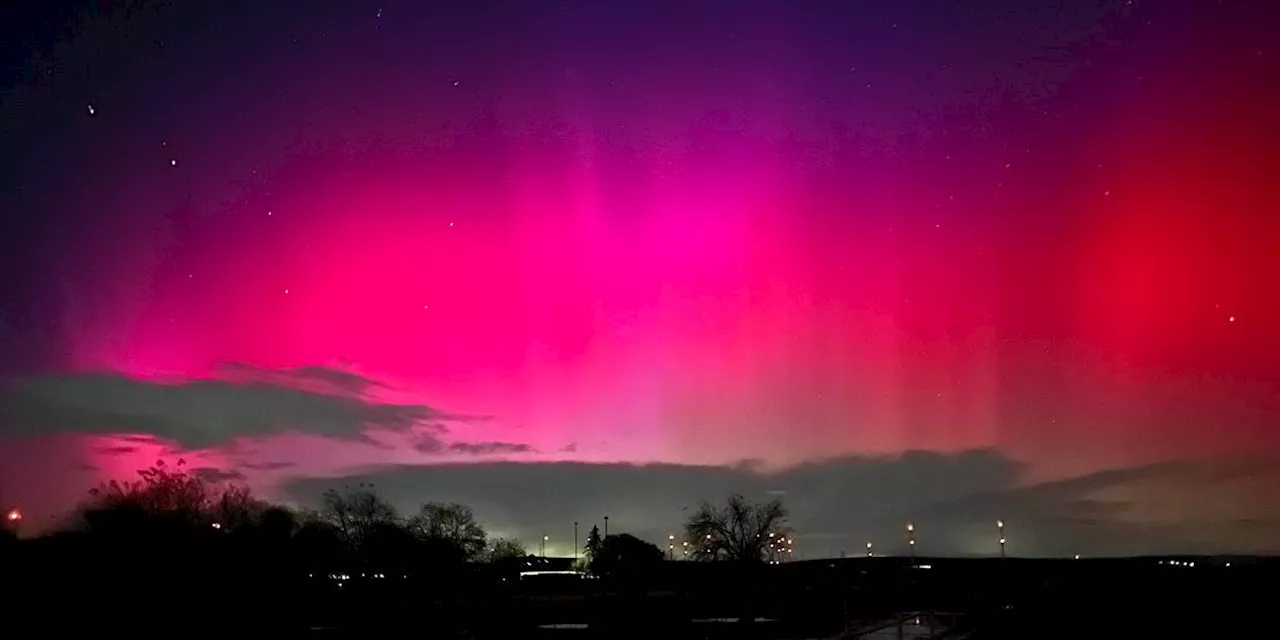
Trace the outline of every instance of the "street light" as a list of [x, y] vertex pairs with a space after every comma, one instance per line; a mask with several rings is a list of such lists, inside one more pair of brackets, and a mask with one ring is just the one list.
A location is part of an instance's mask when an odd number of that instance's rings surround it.
[[916, 538], [915, 537], [915, 526], [913, 522], [908, 522], [906, 526], [907, 535], [908, 535], [909, 552], [911, 561], [914, 563]]
[[19, 508], [15, 507], [10, 509], [5, 513], [4, 520], [4, 524], [12, 528], [12, 533], [16, 538], [19, 534], [20, 524], [24, 517], [22, 512]]
[[579, 525], [578, 521], [574, 521], [573, 525], [574, 529], [574, 552], [575, 570], [579, 557]]
[[546, 557], [546, 544], [549, 540], [549, 536], [544, 535], [541, 542], [541, 554], [544, 560]]
[[609, 516], [603, 516], [604, 524], [604, 538], [608, 538], [609, 520]]
[[999, 535], [1000, 557], [1005, 559], [1006, 555], [1005, 546], [1006, 548], [1006, 539], [1004, 531], [1005, 526], [1002, 519], [996, 522]]
[[669, 560], [674, 560], [674, 533], [668, 536], [669, 545], [668, 543], [668, 552]]
[[869, 540], [866, 544], [866, 553], [867, 557], [873, 557], [873, 544]]

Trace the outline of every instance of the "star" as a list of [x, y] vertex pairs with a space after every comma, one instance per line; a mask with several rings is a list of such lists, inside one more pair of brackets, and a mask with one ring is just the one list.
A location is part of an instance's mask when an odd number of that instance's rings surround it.
[[177, 160], [175, 159], [171, 159], [170, 161], [170, 165], [174, 167], [178, 166], [177, 165]]
[[1236, 321], [1236, 317], [1235, 316], [1231, 316], [1228, 318], [1228, 322], [1234, 323]]
[[290, 292], [291, 291], [287, 288], [283, 290], [285, 294], [289, 294]]

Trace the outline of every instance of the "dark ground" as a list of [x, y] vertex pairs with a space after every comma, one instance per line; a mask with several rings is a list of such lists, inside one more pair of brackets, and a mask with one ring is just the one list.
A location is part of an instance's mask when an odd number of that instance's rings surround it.
[[[1181, 559], [1195, 567], [1152, 559], [1096, 560], [972, 560], [918, 559], [919, 569], [900, 558], [829, 560], [751, 567], [670, 561], [643, 573], [612, 579], [586, 580], [560, 577], [518, 578], [513, 572], [474, 569], [419, 575], [352, 576], [347, 580], [205, 554], [197, 556], [89, 552], [22, 544], [2, 564], [4, 638], [50, 637], [68, 634], [198, 637], [380, 638], [388, 636], [506, 638], [820, 638], [835, 637], [865, 623], [913, 612], [936, 612], [951, 623], [959, 638], [1272, 637], [1270, 606], [1280, 582], [1280, 561], [1263, 559]], [[711, 618], [765, 618], [765, 622], [710, 623], [693, 621]], [[585, 629], [545, 629], [552, 624], [588, 625]]]

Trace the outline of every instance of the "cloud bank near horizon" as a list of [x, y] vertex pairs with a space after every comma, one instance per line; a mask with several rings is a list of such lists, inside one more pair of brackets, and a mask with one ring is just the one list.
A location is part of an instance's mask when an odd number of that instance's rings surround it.
[[294, 478], [282, 484], [281, 494], [302, 504], [314, 504], [325, 489], [368, 482], [400, 509], [410, 511], [424, 501], [459, 501], [473, 506], [494, 533], [519, 537], [531, 544], [546, 534], [555, 553], [572, 554], [573, 522], [579, 522], [580, 536], [608, 515], [612, 532], [628, 532], [662, 545], [701, 499], [718, 500], [735, 491], [758, 501], [780, 497], [790, 509], [799, 553], [808, 558], [863, 554], [868, 541], [879, 554], [905, 554], [904, 524], [916, 522], [921, 555], [980, 556], [998, 553], [996, 520], [1005, 521], [1010, 554], [1022, 556], [1105, 556], [1189, 553], [1280, 553], [1280, 510], [1269, 499], [1280, 480], [1280, 464], [1263, 457], [1229, 457], [1161, 463], [1110, 470], [1056, 481], [1028, 484], [1023, 481], [1024, 465], [989, 449], [952, 454], [910, 451], [899, 456], [843, 457], [807, 463], [780, 471], [762, 472], [754, 465], [592, 464], [569, 462], [506, 462], [384, 467], [332, 478]]
[[496, 439], [485, 427], [501, 417], [455, 414], [421, 403], [384, 401], [391, 385], [353, 372], [320, 367], [274, 370], [228, 365], [213, 379], [141, 379], [113, 373], [69, 374], [22, 379], [8, 386], [0, 399], [0, 436], [7, 445], [0, 486], [22, 488], [24, 468], [65, 466], [60, 495], [39, 506], [51, 516], [70, 508], [98, 478], [126, 477], [160, 457], [186, 456], [196, 474], [212, 482], [248, 483], [261, 494], [312, 507], [324, 489], [368, 481], [405, 512], [428, 500], [459, 501], [473, 506], [494, 533], [532, 540], [551, 535], [556, 552], [571, 553], [572, 522], [585, 530], [609, 514], [613, 528], [659, 542], [678, 532], [690, 507], [736, 492], [761, 500], [780, 496], [791, 510], [801, 555], [824, 557], [863, 553], [867, 541], [883, 554], [903, 552], [902, 526], [909, 520], [919, 525], [921, 554], [982, 555], [996, 551], [994, 521], [1006, 521], [1011, 554], [1049, 556], [1213, 552], [1280, 553], [1280, 510], [1269, 499], [1280, 484], [1280, 465], [1265, 456], [1223, 456], [1122, 467], [1045, 482], [1038, 480], [1031, 464], [992, 447], [952, 452], [909, 451], [896, 455], [842, 455], [785, 465], [755, 459], [728, 464], [594, 460], [575, 443], [542, 450], [528, 443]]

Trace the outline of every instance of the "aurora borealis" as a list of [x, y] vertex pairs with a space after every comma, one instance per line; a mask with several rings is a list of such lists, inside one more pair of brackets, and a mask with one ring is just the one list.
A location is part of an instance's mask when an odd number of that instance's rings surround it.
[[[301, 481], [420, 468], [431, 478], [464, 462], [471, 495], [491, 463], [654, 463], [719, 467], [753, 459], [772, 471], [843, 456], [886, 461], [909, 450], [959, 458], [981, 449], [1018, 469], [973, 490], [992, 493], [1109, 470], [1280, 453], [1280, 218], [1277, 214], [1280, 52], [1268, 47], [1265, 2], [1172, 2], [848, 2], [802, 8], [789, 2], [387, 2], [291, 8], [232, 2], [206, 9], [127, 1], [116, 13], [60, 12], [57, 30], [13, 53], [2, 102], [4, 302], [0, 324], [9, 383], [0, 487], [51, 515], [96, 478], [126, 475], [162, 455], [182, 455], [271, 492]], [[1087, 500], [1188, 505], [1162, 518], [1181, 523], [1209, 517], [1195, 505], [1226, 500], [1240, 509], [1212, 520], [1277, 523], [1274, 468], [1252, 485], [1192, 499], [1127, 485], [1087, 496]], [[420, 407], [404, 424], [358, 424], [337, 438], [302, 398], [283, 399], [248, 385]], [[827, 536], [892, 528], [886, 521], [823, 523]], [[1178, 544], [1257, 550], [1229, 534]], [[508, 516], [500, 525], [526, 534], [543, 525]], [[566, 480], [556, 499], [573, 504], [575, 482]]]

